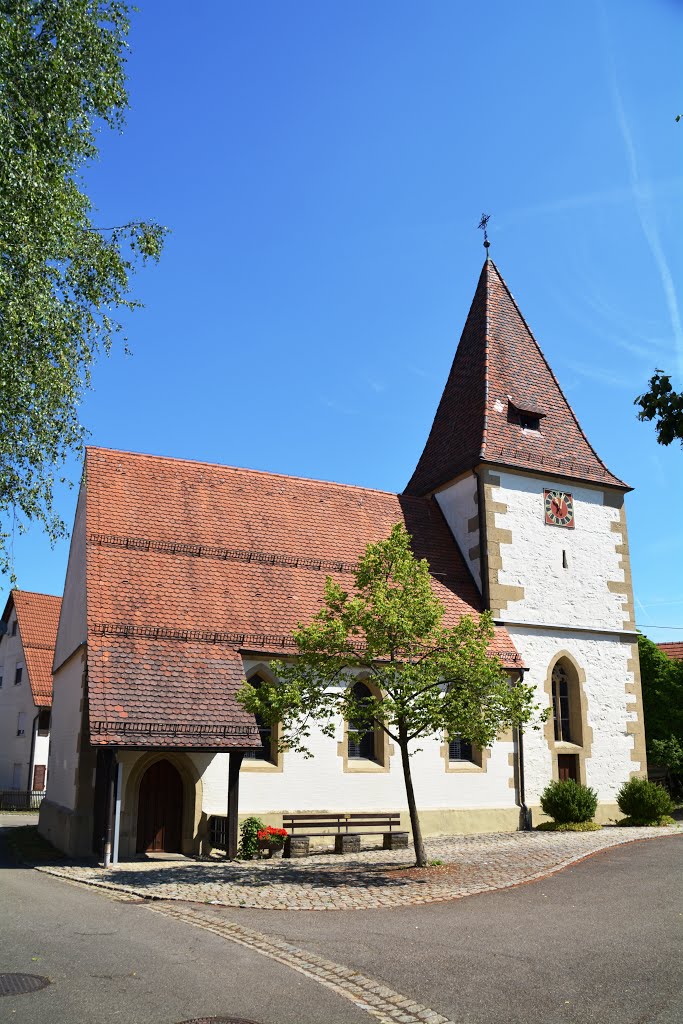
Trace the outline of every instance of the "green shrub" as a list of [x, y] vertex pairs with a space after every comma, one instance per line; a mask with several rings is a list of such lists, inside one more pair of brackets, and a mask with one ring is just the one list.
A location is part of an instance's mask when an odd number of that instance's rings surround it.
[[594, 790], [570, 779], [549, 783], [543, 792], [540, 799], [542, 810], [558, 824], [587, 822], [592, 819], [596, 811], [598, 799]]
[[255, 816], [250, 816], [245, 819], [240, 826], [240, 839], [238, 855], [240, 859], [248, 860], [258, 857], [259, 851], [258, 832], [263, 830], [264, 826], [262, 820]]
[[656, 824], [665, 816], [671, 815], [674, 806], [667, 792], [662, 786], [640, 778], [633, 778], [623, 785], [617, 795], [617, 802], [620, 809], [628, 819], [632, 819], [633, 824], [645, 825]]
[[568, 832], [584, 832], [600, 830], [603, 826], [594, 821], [572, 822], [559, 823], [555, 821], [542, 823], [537, 826], [537, 831]]

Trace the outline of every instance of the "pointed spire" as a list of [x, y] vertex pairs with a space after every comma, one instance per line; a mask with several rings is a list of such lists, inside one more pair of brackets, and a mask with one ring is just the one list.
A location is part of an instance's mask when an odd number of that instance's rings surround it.
[[628, 489], [627, 485], [610, 473], [589, 443], [517, 305], [488, 252], [441, 400], [425, 448], [405, 493], [424, 496], [482, 462], [513, 467]]

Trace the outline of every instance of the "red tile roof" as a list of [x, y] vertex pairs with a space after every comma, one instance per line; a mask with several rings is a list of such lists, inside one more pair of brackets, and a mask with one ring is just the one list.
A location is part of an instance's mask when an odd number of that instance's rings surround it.
[[679, 660], [683, 660], [683, 641], [674, 641], [670, 642], [664, 642], [656, 644], [658, 648], [670, 657]]
[[[231, 697], [243, 676], [239, 651], [263, 654], [291, 652], [291, 632], [299, 621], [309, 621], [321, 605], [326, 574], [352, 584], [350, 573], [368, 543], [386, 537], [392, 525], [402, 520], [413, 537], [414, 552], [430, 561], [434, 589], [446, 607], [446, 622], [453, 624], [465, 613], [481, 610], [480, 595], [435, 501], [349, 486], [208, 464], [89, 448], [86, 459], [88, 658], [92, 742], [123, 742], [117, 727], [126, 720], [130, 738], [135, 723], [156, 722], [168, 729], [174, 724], [212, 722], [216, 728], [238, 729], [254, 721], [238, 709]], [[506, 631], [498, 628], [493, 648], [507, 665], [519, 667], [522, 663]], [[212, 746], [235, 745], [227, 733]], [[163, 732], [158, 742], [169, 745]]]
[[35, 705], [40, 706], [52, 706], [52, 668], [57, 631], [61, 606], [61, 598], [55, 596], [19, 590], [12, 590], [3, 618], [7, 617], [13, 603], [16, 610], [19, 634], [21, 638], [27, 672]]
[[[554, 375], [495, 264], [490, 259], [485, 262], [448, 379], [424, 450], [405, 492], [423, 496], [481, 462], [546, 472], [550, 475], [595, 482], [625, 489], [630, 489], [607, 469], [585, 436]], [[539, 431], [521, 429], [518, 411], [542, 416]]]

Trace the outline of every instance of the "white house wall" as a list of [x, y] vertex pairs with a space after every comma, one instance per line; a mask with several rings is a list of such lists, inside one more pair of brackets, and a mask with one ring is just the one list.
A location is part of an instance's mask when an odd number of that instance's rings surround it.
[[[38, 710], [34, 704], [19, 631], [13, 637], [9, 631], [0, 641], [0, 673], [2, 680], [0, 691], [0, 789], [28, 789], [30, 780], [31, 741], [34, 718]], [[16, 670], [19, 666], [23, 667], [22, 682], [18, 685], [14, 685]], [[23, 716], [23, 735], [18, 735], [19, 715]], [[13, 611], [9, 620], [9, 629], [17, 614]], [[14, 765], [20, 765], [18, 780], [15, 772]], [[38, 761], [34, 763], [48, 763]]]

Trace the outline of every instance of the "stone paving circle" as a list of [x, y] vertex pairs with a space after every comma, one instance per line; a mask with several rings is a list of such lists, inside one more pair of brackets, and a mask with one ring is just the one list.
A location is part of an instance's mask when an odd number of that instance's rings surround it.
[[519, 832], [436, 837], [425, 840], [429, 859], [443, 864], [423, 870], [415, 869], [413, 849], [390, 851], [372, 848], [342, 856], [322, 852], [301, 860], [227, 861], [220, 859], [158, 861], [141, 859], [107, 868], [74, 864], [41, 866], [39, 871], [138, 897], [260, 909], [289, 910], [329, 910], [387, 908], [455, 899], [481, 892], [502, 889], [538, 879], [596, 853], [634, 841], [683, 836], [682, 825], [659, 828], [630, 828], [608, 827], [592, 833]]

